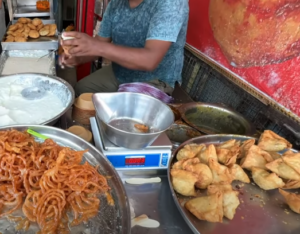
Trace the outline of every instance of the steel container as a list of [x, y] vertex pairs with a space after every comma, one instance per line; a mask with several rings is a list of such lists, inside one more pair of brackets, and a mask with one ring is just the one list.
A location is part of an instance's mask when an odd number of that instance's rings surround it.
[[[35, 73], [22, 73], [24, 74], [19, 74], [4, 76], [0, 76], [1, 83], [5, 82], [4, 79], [11, 82], [24, 85], [42, 87], [46, 90], [55, 94], [60, 99], [64, 106], [63, 110], [55, 116], [48, 120], [42, 123], [38, 123], [41, 125], [54, 125], [62, 115], [66, 113], [71, 106], [73, 105], [75, 97], [74, 90], [70, 84], [64, 80], [60, 78], [50, 75]], [[47, 105], [47, 103], [44, 104]], [[51, 106], [48, 107], [51, 108]]]
[[[100, 120], [100, 125], [106, 136], [111, 142], [121, 147], [131, 149], [141, 149], [151, 145], [158, 136], [169, 128], [174, 123], [174, 115], [170, 107], [157, 99], [144, 94], [123, 92], [121, 93], [100, 93], [94, 94], [92, 99], [96, 110], [96, 113]], [[134, 123], [139, 123], [147, 125], [150, 129], [150, 131], [146, 133], [139, 132], [134, 127]], [[118, 125], [112, 124], [115, 120], [120, 120]], [[122, 123], [123, 119], [125, 123]]]

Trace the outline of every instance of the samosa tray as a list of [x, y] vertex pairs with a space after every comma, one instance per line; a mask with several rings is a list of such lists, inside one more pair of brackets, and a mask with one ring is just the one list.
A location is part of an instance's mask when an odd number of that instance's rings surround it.
[[[266, 191], [258, 187], [251, 178], [250, 174], [248, 174], [251, 181], [248, 185], [241, 182], [235, 181], [232, 184], [233, 189], [239, 191], [239, 196], [240, 204], [236, 211], [235, 217], [231, 220], [223, 218], [223, 223], [213, 223], [199, 220], [184, 207], [185, 202], [191, 199], [191, 197], [186, 197], [181, 195], [174, 191], [171, 181], [170, 171], [173, 164], [177, 161], [176, 156], [177, 153], [184, 145], [194, 143], [207, 145], [212, 144], [217, 145], [229, 140], [232, 139], [243, 141], [254, 138], [245, 136], [235, 135], [205, 135], [190, 140], [181, 145], [173, 154], [168, 169], [168, 178], [171, 191], [175, 203], [184, 219], [195, 234], [215, 234], [219, 233], [226, 234], [238, 233], [247, 234], [300, 234], [300, 215], [293, 212], [285, 202], [283, 196], [279, 194], [278, 189]], [[201, 190], [201, 196], [206, 194], [206, 190]], [[290, 190], [294, 193], [300, 192], [299, 188], [298, 190]]]

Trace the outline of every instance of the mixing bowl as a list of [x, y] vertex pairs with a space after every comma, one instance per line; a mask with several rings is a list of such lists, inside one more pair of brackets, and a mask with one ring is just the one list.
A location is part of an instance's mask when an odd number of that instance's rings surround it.
[[[28, 87], [38, 87], [50, 92], [59, 98], [63, 105], [63, 109], [59, 112], [47, 120], [43, 122], [36, 124], [43, 125], [54, 125], [63, 114], [67, 112], [67, 110], [73, 105], [75, 94], [74, 96], [74, 91], [71, 85], [67, 82], [60, 78], [53, 76], [44, 74], [34, 73], [25, 73], [21, 74], [17, 74], [4, 76], [0, 76], [0, 85], [4, 85], [14, 83], [12, 84], [17, 84]], [[45, 103], [50, 109], [49, 103]], [[25, 124], [32, 124], [30, 123], [22, 123]]]
[[[100, 120], [101, 127], [105, 135], [110, 141], [118, 146], [130, 149], [141, 149], [151, 145], [156, 138], [170, 127], [174, 121], [174, 115], [171, 109], [165, 104], [157, 99], [147, 95], [137, 93], [121, 92], [122, 93], [97, 93], [93, 95], [93, 100], [97, 115]], [[137, 124], [143, 124], [150, 128], [148, 132], [141, 132], [134, 126]]]

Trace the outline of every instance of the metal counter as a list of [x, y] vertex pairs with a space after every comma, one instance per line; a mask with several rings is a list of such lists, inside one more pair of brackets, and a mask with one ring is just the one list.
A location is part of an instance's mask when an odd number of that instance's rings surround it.
[[[168, 182], [167, 174], [167, 170], [161, 170], [159, 171], [118, 171], [119, 174], [124, 184], [130, 204], [134, 210], [135, 216], [137, 217], [141, 215], [146, 214], [148, 217], [157, 221], [160, 223], [160, 227], [151, 229], [138, 226], [133, 226], [131, 233], [134, 234], [191, 234], [193, 233], [187, 225], [178, 210], [173, 200]], [[125, 183], [125, 180], [129, 178], [143, 178], [160, 177], [162, 181], [159, 183], [155, 183], [139, 185], [133, 185]]]

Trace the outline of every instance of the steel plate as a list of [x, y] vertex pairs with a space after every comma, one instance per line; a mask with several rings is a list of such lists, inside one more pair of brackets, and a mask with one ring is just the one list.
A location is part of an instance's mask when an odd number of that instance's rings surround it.
[[[224, 217], [223, 223], [212, 223], [199, 220], [186, 209], [184, 207], [184, 203], [190, 199], [175, 192], [171, 183], [170, 170], [173, 163], [177, 161], [175, 157], [177, 153], [184, 145], [193, 143], [202, 144], [219, 144], [228, 140], [233, 139], [244, 141], [252, 138], [250, 137], [237, 135], [209, 135], [207, 136], [201, 136], [190, 140], [184, 143], [173, 153], [168, 169], [168, 178], [172, 196], [182, 216], [192, 230], [196, 234], [230, 234], [234, 233], [251, 234], [300, 234], [300, 215], [293, 212], [286, 204], [283, 197], [279, 194], [278, 190], [265, 191], [256, 186], [252, 180], [250, 184], [244, 184], [241, 182], [233, 182], [232, 184], [234, 189], [236, 189], [238, 184], [240, 195], [239, 194], [240, 204], [236, 211], [234, 218], [230, 221]], [[202, 194], [205, 195], [207, 191], [203, 190]], [[294, 192], [300, 192], [300, 190], [291, 190]]]
[[193, 102], [191, 103], [184, 104], [179, 107], [179, 111], [183, 120], [191, 126], [203, 133], [210, 134], [235, 134], [242, 135], [253, 136], [255, 132], [255, 129], [252, 124], [241, 115], [232, 109], [220, 104], [203, 103], [197, 102]]
[[[82, 150], [87, 149], [90, 151], [84, 154], [84, 161], [88, 161], [92, 165], [100, 165], [99, 170], [100, 173], [108, 177], [108, 183], [111, 188], [111, 193], [115, 203], [115, 206], [108, 205], [107, 200], [105, 196], [101, 196], [99, 215], [91, 219], [87, 223], [71, 228], [70, 233], [82, 234], [86, 234], [90, 233], [95, 234], [130, 234], [131, 227], [130, 212], [130, 207], [126, 192], [119, 176], [111, 164], [102, 153], [99, 152], [95, 147], [78, 137], [66, 131], [56, 128], [48, 126], [28, 125], [24, 125], [22, 126], [11, 126], [0, 128], [0, 131], [13, 128], [21, 131], [26, 130], [29, 128], [39, 133], [49, 137], [61, 145], [69, 147], [75, 150]], [[15, 225], [7, 221], [7, 219], [0, 219], [0, 232], [3, 234], [20, 233], [15, 231]], [[25, 233], [31, 234], [35, 233], [38, 229], [36, 224], [31, 224], [30, 230]]]

